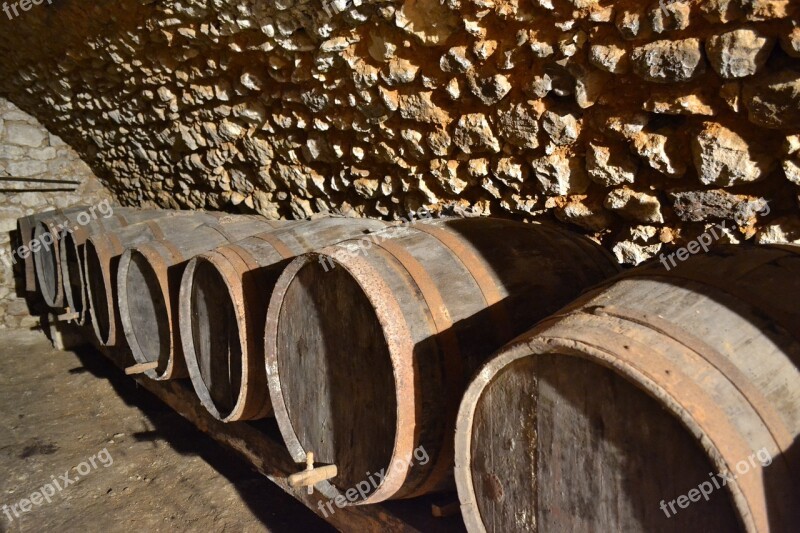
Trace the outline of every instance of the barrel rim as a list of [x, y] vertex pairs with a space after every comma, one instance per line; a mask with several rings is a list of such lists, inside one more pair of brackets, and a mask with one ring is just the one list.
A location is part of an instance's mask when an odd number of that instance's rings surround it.
[[[89, 315], [88, 294], [88, 285], [86, 276], [85, 261], [84, 255], [80, 251], [80, 245], [76, 239], [77, 236], [84, 236], [80, 230], [72, 231], [65, 228], [61, 232], [59, 251], [61, 264], [60, 265], [63, 284], [64, 295], [66, 303], [72, 312], [77, 311], [79, 316], [69, 322], [74, 322], [81, 326], [85, 325]], [[78, 312], [75, 304], [77, 300], [76, 295], [73, 293], [70, 281], [68, 254], [71, 246], [74, 252], [77, 263], [79, 280], [81, 285], [80, 298], [81, 309]], [[84, 237], [84, 245], [86, 240]]]
[[[509, 365], [524, 358], [551, 355], [580, 358], [609, 369], [656, 400], [684, 427], [697, 439], [701, 448], [718, 472], [730, 471], [720, 450], [707, 435], [700, 422], [681, 406], [680, 401], [643, 373], [615, 358], [613, 354], [581, 341], [559, 337], [548, 337], [535, 334], [529, 334], [510, 343], [480, 369], [468, 386], [460, 405], [456, 423], [455, 444], [455, 479], [463, 518], [469, 531], [485, 531], [473, 484], [471, 465], [474, 416], [477, 406], [490, 382]], [[728, 492], [738, 513], [737, 518], [748, 532], [759, 531], [748, 501], [736, 480], [732, 478], [727, 484]]]
[[[102, 346], [113, 346], [117, 344], [119, 334], [117, 321], [118, 313], [115, 303], [115, 280], [112, 274], [112, 261], [115, 256], [122, 253], [121, 245], [113, 234], [99, 234], [85, 239], [83, 253], [83, 278], [85, 282], [84, 290], [89, 304], [84, 306], [84, 314], [87, 307], [96, 336]], [[108, 326], [107, 331], [101, 333], [99, 322], [96, 318], [96, 309], [94, 297], [91, 288], [89, 267], [90, 263], [88, 257], [90, 250], [94, 251], [100, 267], [104, 290], [106, 311], [108, 315]]]
[[140, 255], [151, 269], [157, 280], [160, 289], [159, 293], [166, 311], [166, 319], [169, 325], [168, 359], [163, 371], [159, 371], [166, 362], [158, 360], [159, 367], [154, 370], [148, 370], [143, 374], [149, 378], [158, 381], [170, 380], [175, 369], [174, 335], [171, 328], [173, 316], [169, 294], [167, 266], [156, 250], [148, 244], [126, 249], [120, 259], [117, 274], [117, 288], [120, 322], [131, 353], [137, 363], [145, 364], [150, 362], [145, 356], [137, 340], [134, 327], [130, 317], [130, 311], [127, 295], [127, 275], [135, 254]]
[[[33, 257], [35, 273], [40, 291], [39, 291], [47, 305], [52, 308], [60, 308], [63, 304], [63, 287], [61, 275], [58, 235], [51, 226], [56, 223], [51, 220], [40, 220], [34, 227], [32, 235], [32, 241], [41, 243], [41, 237], [45, 232], [50, 233], [52, 242], [49, 246], [44, 246], [40, 245], [39, 251], [34, 253], [31, 249], [30, 253]], [[42, 263], [45, 250], [52, 255], [54, 265], [53, 272], [54, 279], [52, 292], [49, 285], [44, 278]]]
[[[16, 229], [19, 239], [20, 244], [29, 243], [32, 239], [37, 219], [37, 215], [28, 215], [17, 219], [16, 224]], [[22, 260], [24, 266], [23, 268], [24, 292], [29, 293], [36, 293], [37, 280], [35, 274], [35, 266], [33, 262], [33, 258], [29, 257]]]
[[[244, 413], [247, 399], [247, 389], [246, 385], [249, 375], [247, 336], [247, 319], [241, 275], [225, 256], [215, 251], [211, 251], [194, 257], [189, 261], [182, 277], [179, 293], [179, 326], [185, 361], [192, 385], [201, 403], [213, 417], [223, 422], [239, 421]], [[235, 405], [227, 415], [222, 414], [211, 397], [210, 392], [203, 379], [197, 359], [197, 351], [194, 343], [192, 321], [193, 290], [195, 274], [199, 265], [204, 262], [211, 266], [219, 275], [225, 284], [237, 321], [237, 338], [242, 351], [242, 377]]]
[[[87, 240], [84, 246], [84, 261], [85, 269], [84, 278], [87, 282], [86, 287], [89, 303], [89, 313], [93, 330], [98, 341], [103, 346], [108, 346], [114, 329], [113, 302], [108, 272], [106, 266], [109, 260], [109, 256], [102, 242], [95, 242]], [[97, 318], [98, 304], [104, 304], [108, 323], [106, 331], [102, 331], [101, 324]], [[104, 295], [95, 294], [89, 281], [92, 277], [99, 277], [103, 286]], [[100, 272], [92, 273], [90, 255], [94, 256], [100, 268]]]
[[[393, 335], [384, 335], [393, 371], [396, 400], [396, 427], [391, 458], [384, 480], [373, 493], [355, 505], [368, 505], [387, 500], [399, 491], [405, 482], [408, 470], [391, 468], [395, 458], [408, 458], [413, 456], [414, 438], [416, 423], [416, 399], [413, 394], [413, 361], [402, 355], [413, 352], [414, 343], [400, 305], [387, 285], [363, 257], [342, 253], [342, 249], [336, 245], [298, 256], [287, 266], [277, 281], [269, 303], [265, 328], [265, 357], [268, 388], [278, 426], [290, 455], [298, 463], [305, 463], [306, 453], [293, 428], [284, 399], [278, 369], [276, 343], [280, 315], [287, 290], [301, 269], [307, 265], [327, 258], [338, 268], [343, 268], [353, 279], [370, 302], [383, 331], [394, 331]], [[332, 483], [325, 481], [316, 486], [328, 498], [334, 498], [342, 494]]]

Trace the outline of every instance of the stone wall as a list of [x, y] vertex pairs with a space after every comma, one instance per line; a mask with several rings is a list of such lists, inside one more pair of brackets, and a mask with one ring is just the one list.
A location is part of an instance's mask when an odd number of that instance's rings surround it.
[[37, 116], [78, 150], [124, 204], [151, 202], [167, 207], [255, 210], [270, 216], [301, 217], [324, 211], [393, 218], [425, 206], [437, 211], [531, 219], [553, 219], [598, 238], [628, 264], [687, 243], [712, 226], [721, 223], [721, 242], [800, 240], [798, 209], [800, 178], [800, 3], [795, 0], [415, 0], [372, 2], [353, 0], [141, 0], [95, 1], [63, 0], [33, 7], [12, 20], [0, 18], [0, 91]]
[[25, 301], [17, 297], [14, 270], [15, 263], [20, 267], [19, 257], [11, 253], [12, 234], [16, 229], [17, 218], [37, 212], [81, 204], [92, 205], [111, 197], [77, 154], [57, 136], [50, 133], [34, 118], [0, 97], [0, 328], [8, 327], [31, 326], [36, 323], [36, 318], [30, 317]]

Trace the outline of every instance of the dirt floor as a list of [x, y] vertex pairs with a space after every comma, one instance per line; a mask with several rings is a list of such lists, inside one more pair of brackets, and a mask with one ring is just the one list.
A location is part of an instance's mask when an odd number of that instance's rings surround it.
[[305, 532], [332, 531], [324, 522], [226, 450], [137, 386], [103, 357], [91, 351], [61, 352], [53, 350], [41, 331], [0, 330], [0, 521], [0, 532], [57, 531], [301, 531]]

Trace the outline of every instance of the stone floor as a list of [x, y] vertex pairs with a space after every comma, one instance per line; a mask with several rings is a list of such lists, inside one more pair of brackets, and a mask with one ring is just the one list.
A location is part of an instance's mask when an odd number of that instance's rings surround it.
[[[332, 531], [327, 525], [231, 453], [200, 432], [147, 393], [98, 354], [88, 351], [75, 353], [55, 351], [40, 331], [0, 329], [0, 520], [0, 532], [57, 531], [305, 531]], [[43, 486], [48, 498], [35, 496]]]

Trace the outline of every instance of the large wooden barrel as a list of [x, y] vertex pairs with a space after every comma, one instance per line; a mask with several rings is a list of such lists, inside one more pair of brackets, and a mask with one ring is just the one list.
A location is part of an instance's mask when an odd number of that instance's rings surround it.
[[188, 263], [181, 286], [179, 319], [185, 358], [194, 388], [206, 409], [216, 418], [227, 422], [262, 418], [272, 413], [266, 385], [263, 335], [267, 304], [277, 278], [292, 258], [319, 248], [385, 228], [387, 223], [374, 220], [347, 218], [325, 218], [254, 236], [197, 256]]
[[[589, 240], [551, 226], [482, 218], [438, 220], [380, 232], [367, 239], [350, 241], [297, 258], [284, 271], [273, 292], [266, 321], [265, 348], [270, 395], [279, 427], [293, 459], [301, 463], [311, 451], [320, 463], [338, 465], [338, 475], [331, 482], [317, 485], [329, 498], [364, 488], [362, 504], [420, 495], [452, 485], [453, 435], [458, 404], [471, 372], [501, 346], [578, 295], [583, 290], [619, 272], [614, 259]], [[369, 473], [382, 473], [382, 482], [368, 483]]]
[[[117, 271], [120, 258], [127, 248], [144, 244], [156, 240], [167, 240], [189, 234], [202, 224], [214, 224], [225, 214], [187, 211], [173, 213], [158, 219], [131, 225], [114, 232], [98, 234], [88, 238], [83, 246], [84, 260], [79, 262], [67, 256], [62, 258], [62, 266], [72, 267], [74, 271], [71, 280], [80, 275], [81, 265], [85, 265], [85, 273], [86, 285], [76, 283], [72, 288], [76, 306], [71, 306], [71, 310], [77, 314], [88, 311], [97, 340], [103, 346], [116, 346], [118, 339], [119, 309], [115, 303], [118, 299], [117, 290]], [[61, 250], [71, 249], [75, 242], [63, 241]], [[82, 304], [84, 293], [90, 305]], [[82, 319], [79, 315], [77, 321], [82, 324]], [[65, 282], [65, 287], [69, 287], [70, 283]]]
[[800, 256], [797, 248], [734, 247], [696, 256], [668, 270], [660, 262], [638, 269], [585, 296], [510, 344], [482, 368], [466, 392], [459, 412], [456, 439], [456, 478], [464, 519], [470, 531], [591, 531], [599, 526], [608, 531], [797, 531], [800, 496], [796, 484], [800, 471]]
[[298, 223], [283, 221], [270, 221], [258, 216], [232, 215], [221, 218], [218, 223], [200, 225], [189, 233], [167, 240], [155, 241], [129, 248], [121, 255], [117, 276], [117, 289], [120, 318], [127, 343], [135, 360], [142, 364], [158, 362], [158, 367], [145, 373], [149, 378], [157, 380], [168, 380], [188, 377], [179, 337], [178, 302], [181, 278], [189, 260], [198, 254], [211, 250], [229, 242], [236, 242], [249, 236]]
[[51, 308], [59, 309], [65, 307], [64, 287], [62, 275], [60, 246], [63, 236], [73, 233], [84, 236], [91, 235], [95, 233], [112, 231], [131, 224], [165, 216], [170, 211], [160, 210], [142, 210], [133, 208], [109, 207], [107, 213], [100, 213], [96, 205], [86, 209], [66, 211], [40, 220], [34, 229], [34, 240], [42, 242], [50, 241], [52, 245], [41, 248], [39, 252], [34, 254], [37, 280], [44, 300]]

